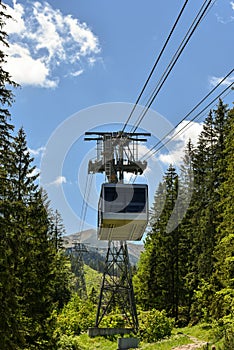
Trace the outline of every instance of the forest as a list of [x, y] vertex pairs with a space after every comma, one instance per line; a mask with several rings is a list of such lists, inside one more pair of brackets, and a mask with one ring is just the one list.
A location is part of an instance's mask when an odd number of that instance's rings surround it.
[[[169, 166], [157, 189], [151, 209], [144, 250], [137, 265], [133, 270], [133, 281], [140, 323], [139, 338], [146, 343], [156, 342], [171, 335], [174, 329], [202, 324], [213, 331], [214, 336], [222, 350], [234, 349], [234, 215], [233, 211], [234, 195], [233, 185], [234, 181], [234, 109], [220, 99], [214, 109], [210, 110], [203, 124], [203, 128], [196, 145], [189, 139], [186, 147], [180, 169], [176, 169], [173, 164]], [[3, 68], [6, 57], [1, 49], [0, 62], [0, 132], [0, 287], [0, 350], [69, 349], [92, 349], [82, 344], [82, 338], [89, 327], [93, 326], [96, 313], [99, 277], [89, 267], [89, 278], [94, 281], [90, 289], [81, 294], [79, 266], [65, 252], [61, 239], [65, 233], [60, 214], [52, 210], [46, 193], [39, 185], [32, 158], [27, 145], [27, 137], [23, 128], [15, 130], [10, 111], [14, 98], [13, 90], [19, 86]], [[104, 321], [104, 326], [113, 327], [122, 325], [120, 310], [116, 307], [111, 316]], [[4, 7], [1, 3], [0, 23], [0, 40], [2, 45], [8, 45], [7, 35], [4, 31], [4, 24], [7, 18]], [[108, 343], [106, 349], [116, 349]]]

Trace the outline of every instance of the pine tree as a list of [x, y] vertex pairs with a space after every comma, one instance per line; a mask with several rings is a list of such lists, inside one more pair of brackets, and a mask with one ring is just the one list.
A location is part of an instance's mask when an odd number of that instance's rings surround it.
[[134, 277], [135, 288], [138, 303], [147, 310], [153, 307], [161, 310], [165, 309], [171, 317], [175, 317], [178, 321], [179, 313], [179, 305], [182, 291], [181, 260], [181, 252], [184, 248], [178, 226], [178, 218], [176, 218], [177, 209], [174, 211], [176, 205], [178, 190], [178, 176], [173, 166], [170, 166], [164, 177], [164, 183], [160, 184], [155, 196], [155, 201], [151, 211], [150, 230], [146, 240], [144, 253], [141, 255], [137, 273]]
[[194, 230], [195, 226], [194, 221], [195, 214], [193, 200], [195, 191], [194, 176], [194, 169], [193, 165], [194, 159], [194, 155], [195, 149], [190, 139], [184, 151], [183, 161], [180, 167], [180, 188], [178, 196], [178, 203], [182, 212], [180, 215], [181, 221], [178, 228], [180, 237], [180, 296], [179, 305], [181, 310], [180, 313], [180, 324], [187, 324], [190, 320], [190, 312], [192, 304], [194, 288], [197, 286], [196, 270], [194, 266], [195, 255], [197, 254], [195, 244], [196, 239]]
[[213, 251], [215, 244], [215, 227], [214, 204], [215, 199], [214, 196], [214, 185], [215, 177], [214, 173], [215, 161], [215, 147], [216, 137], [214, 129], [214, 120], [213, 113], [211, 110], [204, 123], [203, 130], [200, 135], [197, 149], [195, 155], [194, 167], [195, 169], [196, 197], [196, 218], [197, 216], [196, 235], [197, 239], [195, 243], [198, 252], [196, 261], [198, 277], [199, 280], [204, 279], [209, 279], [210, 276], [213, 269]]
[[165, 250], [166, 254], [165, 266], [166, 270], [167, 281], [165, 284], [165, 288], [167, 284], [167, 289], [165, 289], [164, 293], [166, 297], [165, 304], [169, 313], [173, 318], [174, 316], [177, 322], [178, 318], [179, 296], [179, 240], [178, 219], [178, 215], [177, 211], [173, 213], [176, 203], [178, 192], [178, 176], [175, 171], [175, 169], [170, 165], [164, 177], [166, 188], [166, 194], [167, 192], [166, 200], [164, 208], [164, 215], [167, 222], [166, 230], [162, 233], [164, 240], [163, 249]]
[[155, 307], [159, 309], [162, 303], [160, 299], [161, 296], [158, 285], [159, 285], [159, 278], [157, 275], [157, 266], [159, 263], [157, 257], [157, 240], [158, 236], [157, 233], [159, 232], [160, 218], [165, 202], [166, 193], [165, 192], [165, 186], [160, 182], [154, 197], [154, 201], [153, 206], [150, 213], [150, 229], [145, 240], [145, 250], [141, 254], [140, 259], [138, 263], [137, 272], [133, 277], [134, 288], [137, 302], [144, 310], [148, 310]]
[[[216, 258], [214, 253], [218, 242], [217, 229], [220, 224], [221, 219], [219, 214], [220, 208], [219, 204], [220, 200], [220, 196], [219, 192], [223, 182], [226, 163], [224, 155], [224, 143], [227, 133], [227, 125], [228, 121], [227, 106], [220, 100], [216, 110], [210, 112], [204, 123], [203, 130], [200, 135], [197, 149], [195, 151], [194, 162], [193, 162], [195, 178], [195, 189], [190, 209], [193, 213], [190, 213], [190, 221], [194, 224], [191, 228], [191, 232], [194, 238], [193, 243], [192, 255], [194, 262], [191, 266], [191, 273], [186, 277], [195, 290], [199, 290], [199, 301], [194, 303], [191, 317], [202, 317], [203, 310], [206, 310], [206, 317], [211, 316], [211, 307], [215, 292], [219, 287], [217, 283], [212, 279]], [[196, 276], [194, 280], [191, 276]]]
[[26, 135], [23, 129], [24, 128], [20, 128], [12, 143], [13, 159], [11, 159], [11, 168], [9, 171], [11, 182], [11, 192], [12, 200], [17, 201], [22, 201], [26, 206], [35, 190], [37, 189], [37, 185], [34, 184], [39, 175], [35, 173], [36, 166], [30, 166], [34, 160], [30, 155], [29, 151], [27, 147]]
[[[35, 167], [30, 165], [34, 160], [31, 158], [27, 148], [26, 136], [22, 128], [21, 128], [11, 144], [11, 148], [14, 154], [14, 158], [9, 159], [9, 168], [8, 175], [11, 182], [11, 190], [9, 191], [7, 201], [10, 211], [7, 217], [8, 223], [8, 247], [10, 247], [12, 252], [11, 261], [11, 274], [15, 279], [15, 285], [13, 291], [14, 295], [18, 302], [17, 309], [14, 310], [13, 314], [18, 321], [17, 326], [19, 336], [15, 343], [22, 348], [42, 348], [51, 348], [52, 331], [51, 316], [54, 307], [53, 298], [53, 277], [55, 274], [55, 250], [52, 250], [48, 235], [50, 226], [45, 200], [41, 192], [35, 182], [37, 175], [33, 175]], [[10, 256], [8, 252], [8, 260]]]
[[48, 237], [50, 244], [50, 248], [54, 253], [54, 260], [53, 264], [55, 264], [55, 273], [53, 281], [53, 301], [56, 305], [56, 309], [60, 310], [71, 298], [72, 284], [71, 282], [73, 278], [71, 268], [70, 260], [65, 253], [65, 249], [63, 243], [63, 235], [65, 235], [65, 229], [63, 223], [62, 218], [58, 210], [53, 211], [47, 206], [47, 211], [49, 219], [50, 225], [50, 229], [48, 233]]
[[227, 307], [227, 300], [232, 300], [233, 294], [233, 235], [231, 230], [233, 226], [232, 192], [233, 148], [233, 111], [228, 115], [227, 106], [220, 100], [216, 110], [210, 112], [204, 123], [203, 130], [199, 137], [198, 145], [195, 149], [189, 141], [182, 164], [180, 178], [171, 165], [155, 195], [155, 201], [151, 211], [150, 229], [145, 242], [145, 250], [140, 259], [137, 273], [134, 278], [137, 300], [144, 309], [155, 307], [159, 309], [166, 309], [168, 314], [185, 323], [203, 317], [205, 312], [207, 318], [212, 315], [217, 318], [228, 313], [227, 309], [232, 309], [231, 304]]
[[49, 205], [47, 205], [47, 210], [50, 221], [50, 240], [52, 244], [53, 244], [56, 251], [57, 252], [63, 249], [63, 240], [62, 236], [66, 234], [65, 228], [63, 224], [62, 218], [60, 213], [59, 213], [57, 209], [54, 211], [50, 209]]
[[[1, 306], [0, 319], [0, 334], [1, 340], [0, 345], [0, 349], [18, 349], [22, 341], [21, 331], [19, 325], [21, 314], [19, 307], [19, 298], [16, 293], [18, 282], [15, 273], [16, 264], [15, 249], [13, 243], [15, 232], [15, 228], [10, 219], [12, 209], [12, 204], [9, 200], [9, 195], [11, 191], [9, 172], [9, 160], [12, 156], [11, 145], [13, 126], [10, 122], [10, 113], [9, 109], [14, 101], [14, 96], [10, 88], [15, 88], [17, 85], [11, 78], [10, 74], [3, 69], [3, 65], [6, 61], [7, 57], [3, 50], [0, 50], [0, 302]], [[4, 30], [5, 23], [10, 16], [6, 14], [6, 7], [0, 2], [0, 41], [3, 47], [8, 45], [6, 32]]]
[[219, 225], [217, 229], [217, 243], [214, 254], [216, 259], [215, 266], [215, 270], [211, 281], [213, 285], [213, 289], [217, 291], [211, 304], [211, 315], [217, 319], [230, 315], [232, 317], [234, 310], [232, 301], [234, 296], [234, 260], [233, 256], [234, 246], [234, 236], [233, 232], [234, 222], [233, 210], [234, 194], [233, 188], [234, 178], [234, 164], [233, 160], [234, 144], [234, 109], [231, 109], [228, 115], [228, 121], [226, 130], [228, 136], [224, 138], [223, 143], [219, 142], [224, 148], [223, 155], [225, 156], [221, 165], [225, 164], [227, 168], [223, 171], [222, 176], [223, 180], [219, 189], [220, 200], [217, 204], [217, 211], [219, 214]]
[[56, 267], [54, 260], [54, 252], [51, 248], [50, 242], [48, 238], [49, 226], [50, 225], [46, 208], [45, 199], [43, 192], [39, 190], [31, 197], [30, 202], [27, 208], [27, 218], [26, 220], [27, 226], [24, 231], [24, 252], [23, 256], [24, 262], [22, 267], [21, 286], [22, 307], [27, 323], [26, 346], [31, 349], [50, 349], [54, 347], [52, 334], [53, 334], [54, 321], [52, 314], [55, 308], [54, 293], [54, 277], [56, 273], [55, 269]]
[[[10, 124], [10, 113], [9, 109], [14, 101], [14, 96], [12, 91], [10, 88], [15, 88], [19, 85], [14, 82], [11, 78], [10, 74], [3, 69], [3, 66], [6, 62], [7, 56], [2, 49], [0, 51], [0, 176], [1, 180], [0, 191], [0, 198], [6, 195], [6, 192], [9, 185], [9, 180], [7, 176], [8, 159], [11, 152], [11, 134], [14, 128], [12, 124]], [[0, 2], [0, 41], [3, 47], [8, 47], [9, 45], [7, 40], [8, 38], [7, 34], [4, 30], [5, 22], [11, 17], [6, 14], [6, 7]]]
[[[53, 337], [54, 323], [54, 311], [63, 306], [70, 296], [69, 274], [70, 268], [65, 257], [60, 249], [59, 236], [60, 225], [58, 219], [53, 226], [50, 217], [46, 198], [36, 183], [35, 166], [32, 165], [33, 160], [30, 156], [27, 147], [26, 136], [22, 127], [14, 138], [13, 133], [14, 127], [9, 123], [10, 113], [8, 109], [13, 101], [13, 93], [5, 86], [14, 87], [18, 86], [2, 67], [6, 59], [4, 52], [0, 50], [0, 169], [0, 299], [1, 308], [0, 317], [0, 349], [8, 350], [29, 349], [52, 349], [57, 348]], [[0, 16], [0, 43], [7, 45], [7, 35], [3, 30], [5, 22], [9, 17], [4, 12], [6, 7], [0, 2], [1, 9]], [[56, 232], [54, 236], [54, 226]]]

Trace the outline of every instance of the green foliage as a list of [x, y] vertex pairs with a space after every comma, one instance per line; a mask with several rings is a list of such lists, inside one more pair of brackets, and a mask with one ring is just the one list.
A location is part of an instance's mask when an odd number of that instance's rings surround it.
[[147, 342], [155, 342], [167, 337], [171, 335], [174, 323], [174, 321], [166, 316], [166, 312], [164, 311], [160, 311], [153, 309], [150, 311], [141, 311], [139, 315], [139, 335], [141, 339]]
[[64, 334], [70, 336], [78, 335], [82, 332], [87, 330], [90, 327], [94, 325], [96, 312], [96, 307], [91, 301], [87, 300], [83, 300], [76, 294], [74, 294], [70, 301], [64, 307], [58, 315], [57, 320], [56, 332], [55, 330], [56, 335], [60, 335]]
[[213, 329], [214, 334], [216, 339], [222, 340], [223, 345], [222, 350], [229, 350], [234, 349], [234, 293], [233, 289], [227, 288], [226, 289], [222, 289], [215, 294], [213, 305], [213, 309], [217, 307], [215, 310], [216, 314], [216, 319], [213, 319], [212, 323]]
[[57, 350], [81, 350], [81, 347], [79, 345], [79, 338], [74, 336], [70, 336], [65, 334], [62, 334], [57, 344]]
[[204, 322], [209, 322], [211, 314], [210, 313], [210, 306], [212, 302], [214, 296], [214, 292], [211, 284], [203, 279], [200, 282], [199, 286], [195, 292], [194, 290], [194, 300], [193, 305], [191, 309], [191, 315], [193, 319], [193, 322], [200, 320]]
[[122, 314], [118, 313], [118, 309], [116, 312], [113, 311], [103, 318], [102, 322], [101, 323], [101, 327], [108, 328], [124, 328], [125, 324], [124, 316]]
[[234, 348], [234, 324], [233, 326], [227, 329], [226, 329], [225, 333], [223, 346], [223, 350], [233, 350]]
[[[116, 339], [112, 343], [112, 341], [103, 337], [99, 337], [91, 338], [86, 334], [85, 333], [78, 336], [62, 336], [62, 341], [60, 346], [59, 344], [58, 350], [66, 350], [70, 349], [79, 350], [116, 350]], [[62, 343], [64, 347], [60, 347], [62, 346]]]
[[218, 349], [223, 350], [233, 350], [234, 340], [234, 320], [230, 318], [225, 318], [227, 319], [221, 319], [212, 322], [212, 330], [211, 332], [213, 340], [220, 345]]
[[84, 269], [86, 285], [87, 289], [87, 294], [90, 295], [92, 294], [94, 296], [95, 292], [97, 295], [99, 292], [102, 279], [102, 273], [98, 272], [89, 266], [88, 265], [84, 265]]
[[141, 343], [140, 345], [142, 350], [170, 350], [178, 347], [184, 345], [191, 343], [187, 337], [183, 335], [174, 335], [168, 339], [164, 339], [164, 340], [154, 343]]

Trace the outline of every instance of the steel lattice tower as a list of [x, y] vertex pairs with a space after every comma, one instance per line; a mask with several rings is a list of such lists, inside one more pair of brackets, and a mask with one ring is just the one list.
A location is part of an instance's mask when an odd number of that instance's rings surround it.
[[[108, 314], [117, 306], [120, 312], [123, 316], [123, 329], [127, 326], [129, 330], [138, 331], [138, 321], [132, 280], [132, 276], [127, 245], [126, 241], [108, 241], [108, 246], [100, 293], [95, 325], [96, 328], [100, 327], [104, 316]], [[112, 132], [87, 132], [86, 135], [95, 135], [95, 137], [85, 137], [86, 141], [97, 140], [97, 158], [94, 162], [89, 160], [88, 173], [104, 173], [109, 183], [123, 183], [124, 177], [124, 173], [127, 172], [137, 175], [143, 173], [147, 166], [147, 162], [141, 162], [138, 158], [138, 143], [147, 140], [141, 136], [150, 136], [150, 133], [134, 133]], [[116, 330], [117, 335], [120, 332]]]

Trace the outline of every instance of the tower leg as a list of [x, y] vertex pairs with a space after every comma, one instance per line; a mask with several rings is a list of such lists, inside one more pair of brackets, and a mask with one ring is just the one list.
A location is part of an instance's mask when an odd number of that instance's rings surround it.
[[95, 327], [99, 327], [103, 317], [113, 310], [119, 309], [123, 317], [124, 325], [133, 328], [136, 332], [138, 329], [138, 321], [132, 281], [132, 275], [127, 246], [127, 243], [122, 241], [117, 242], [115, 241], [109, 241], [104, 270], [101, 287], [98, 307], [97, 311]]

